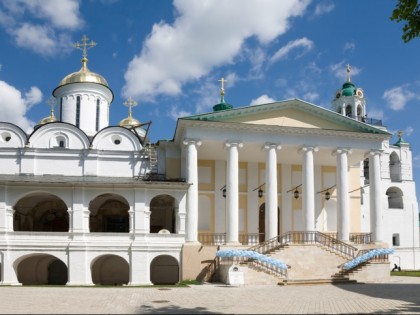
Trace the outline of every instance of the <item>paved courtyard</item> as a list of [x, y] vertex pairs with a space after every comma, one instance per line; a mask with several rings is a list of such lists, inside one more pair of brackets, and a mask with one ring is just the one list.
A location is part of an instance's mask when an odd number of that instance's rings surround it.
[[220, 284], [208, 284], [185, 287], [52, 287], [7, 286], [0, 287], [0, 313], [9, 314], [144, 314], [150, 313], [161, 314], [187, 313], [206, 314], [222, 313], [227, 314], [276, 314], [280, 313], [293, 314], [326, 314], [373, 313], [387, 314], [406, 313], [420, 313], [420, 278], [410, 277], [392, 277], [390, 282], [381, 284], [349, 284], [333, 285], [329, 284], [311, 285], [267, 286], [245, 286], [237, 287]]

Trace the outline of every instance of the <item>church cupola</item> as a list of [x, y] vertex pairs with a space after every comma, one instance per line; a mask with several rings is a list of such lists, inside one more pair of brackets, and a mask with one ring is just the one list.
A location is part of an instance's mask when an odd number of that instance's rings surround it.
[[36, 126], [35, 127], [36, 130], [39, 127], [48, 123], [55, 122], [57, 121], [55, 116], [54, 113], [54, 107], [56, 103], [56, 99], [53, 97], [51, 97], [47, 102], [47, 104], [51, 107], [50, 111], [50, 115], [40, 120]]
[[217, 111], [228, 110], [233, 108], [233, 106], [225, 102], [224, 96], [225, 94], [224, 87], [224, 83], [227, 81], [223, 78], [222, 78], [218, 81], [221, 82], [221, 99], [220, 103], [213, 106], [213, 111]]
[[128, 117], [124, 119], [119, 122], [119, 126], [122, 127], [133, 130], [137, 135], [143, 139], [146, 135], [146, 131], [143, 127], [143, 124], [142, 124], [136, 119], [132, 117], [132, 107], [134, 107], [138, 105], [138, 103], [134, 101], [130, 96], [128, 100], [123, 103], [123, 104], [129, 108]]
[[332, 103], [333, 111], [337, 112], [348, 117], [364, 122], [366, 121], [366, 102], [362, 88], [358, 88], [350, 81], [350, 65], [347, 65], [347, 78], [346, 82], [342, 86], [342, 88], [336, 91], [335, 97]]
[[84, 35], [81, 43], [78, 42], [74, 44], [75, 48], [82, 50], [83, 56], [81, 60], [82, 66], [80, 70], [70, 74], [63, 78], [56, 89], [54, 89], [53, 95], [59, 102], [59, 121], [72, 124], [84, 131], [89, 136], [93, 136], [100, 130], [109, 126], [109, 108], [113, 98], [113, 92], [109, 87], [107, 81], [100, 75], [89, 70], [87, 66], [87, 50], [97, 45], [94, 41], [88, 42], [88, 38]]

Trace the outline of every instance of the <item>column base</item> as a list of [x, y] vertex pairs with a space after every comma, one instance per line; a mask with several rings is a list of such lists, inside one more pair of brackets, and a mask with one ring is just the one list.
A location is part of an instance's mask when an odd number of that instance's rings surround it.
[[228, 241], [223, 245], [228, 246], [243, 246], [241, 245], [243, 244], [238, 241]]
[[129, 283], [123, 286], [151, 286], [155, 285], [151, 282], [132, 282], [130, 283]]
[[92, 286], [96, 285], [94, 283], [90, 283], [76, 282], [71, 282], [69, 283], [70, 282], [66, 283], [66, 286]]

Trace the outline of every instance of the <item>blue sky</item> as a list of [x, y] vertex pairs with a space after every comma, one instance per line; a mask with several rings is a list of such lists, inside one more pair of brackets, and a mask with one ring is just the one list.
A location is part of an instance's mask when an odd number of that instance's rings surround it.
[[346, 65], [351, 64], [351, 79], [356, 86], [363, 88], [367, 101], [368, 117], [382, 119], [390, 132], [404, 131], [404, 140], [412, 144], [415, 180], [420, 181], [420, 147], [418, 126], [420, 95], [420, 38], [405, 44], [401, 38], [403, 25], [389, 19], [396, 4], [396, 0], [309, 1], [247, 0], [181, 0], [177, 1], [85, 0], [0, 0], [0, 121], [13, 122], [28, 132], [40, 119], [49, 115], [48, 101], [53, 90], [66, 75], [80, 69], [82, 52], [72, 46], [85, 35], [98, 44], [88, 51], [88, 69], [105, 77], [115, 95], [111, 108], [110, 125], [116, 125], [129, 114], [123, 103], [131, 96], [138, 104], [133, 110], [133, 116], [141, 122], [152, 121], [149, 137], [154, 142], [160, 139], [172, 139], [177, 117], [208, 112], [220, 101], [220, 78], [225, 78], [225, 100], [236, 107], [287, 99], [298, 98], [327, 108], [331, 108], [331, 100], [346, 78]]

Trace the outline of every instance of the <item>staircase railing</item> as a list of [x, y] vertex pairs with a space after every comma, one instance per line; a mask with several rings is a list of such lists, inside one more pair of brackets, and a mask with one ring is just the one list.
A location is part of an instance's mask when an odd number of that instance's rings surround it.
[[328, 235], [325, 234], [318, 231], [289, 231], [289, 232], [282, 234], [250, 248], [248, 250], [253, 250], [258, 252], [262, 254], [265, 254], [277, 249], [282, 246], [290, 244], [321, 244], [329, 249], [344, 255], [349, 258], [354, 258], [358, 250], [357, 248]]

